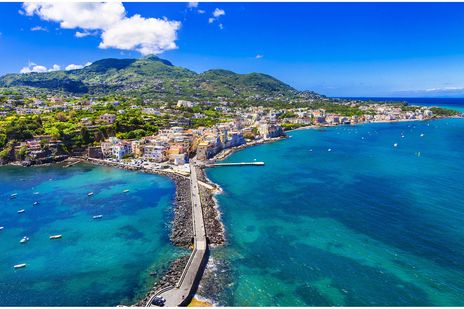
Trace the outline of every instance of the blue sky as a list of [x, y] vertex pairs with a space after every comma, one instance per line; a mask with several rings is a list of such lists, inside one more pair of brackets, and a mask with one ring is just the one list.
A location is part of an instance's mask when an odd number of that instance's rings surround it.
[[[196, 6], [185, 3], [123, 3], [125, 25], [114, 21], [111, 16], [101, 16], [101, 25], [90, 25], [79, 19], [81, 12], [74, 12], [72, 17], [58, 10], [52, 12], [30, 8], [29, 15], [21, 3], [0, 3], [0, 73], [18, 72], [31, 62], [50, 69], [55, 63], [63, 69], [70, 64], [83, 65], [88, 62], [110, 57], [127, 58], [141, 57], [141, 53], [160, 52], [160, 57], [198, 72], [214, 68], [229, 69], [240, 73], [259, 72], [270, 74], [301, 90], [312, 90], [331, 96], [464, 96], [464, 3], [200, 3]], [[129, 28], [148, 24], [152, 27], [168, 27], [166, 31], [137, 32], [122, 33]], [[133, 46], [127, 46], [127, 38], [135, 40]], [[146, 43], [146, 38], [153, 38], [157, 44]], [[87, 36], [76, 38], [76, 31]], [[137, 14], [142, 15], [136, 20], [132, 17]], [[139, 46], [137, 39], [145, 43]], [[65, 14], [60, 18], [55, 14]]]

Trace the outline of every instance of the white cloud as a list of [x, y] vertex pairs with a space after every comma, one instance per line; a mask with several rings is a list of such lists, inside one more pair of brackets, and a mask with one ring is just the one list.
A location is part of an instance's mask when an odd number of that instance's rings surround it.
[[53, 68], [48, 69], [48, 72], [59, 71], [61, 68], [59, 65], [55, 64], [51, 67]]
[[197, 8], [199, 3], [197, 2], [189, 2], [187, 5], [188, 8]]
[[66, 71], [73, 70], [81, 69], [92, 64], [91, 62], [88, 62], [84, 65], [74, 64], [70, 64], [65, 67], [65, 69]]
[[45, 66], [34, 64], [36, 63], [31, 62], [27, 65], [29, 66], [23, 67], [20, 71], [20, 73], [29, 73], [34, 72], [38, 73], [51, 72], [60, 70], [60, 66], [56, 64], [55, 64], [50, 68], [47, 69]]
[[89, 3], [81, 2], [32, 2], [25, 2], [23, 5], [24, 14], [28, 16], [37, 15], [43, 20], [56, 22], [60, 23], [60, 28], [69, 29], [79, 28], [91, 30], [98, 29], [107, 29], [125, 17], [125, 9], [122, 3], [115, 2], [103, 3], [99, 3], [93, 2]]
[[144, 55], [149, 54], [157, 54], [177, 48], [175, 41], [177, 40], [177, 31], [180, 27], [181, 23], [177, 21], [171, 21], [167, 19], [149, 18], [145, 18], [139, 15], [135, 15], [131, 17], [126, 17], [126, 11], [122, 3], [118, 2], [100, 3], [68, 3], [62, 2], [40, 3], [36, 3], [24, 2], [22, 14], [29, 16], [36, 15], [45, 20], [59, 23], [61, 28], [68, 29], [79, 29], [75, 33], [76, 37], [80, 38], [92, 35], [96, 35], [100, 34], [102, 40], [99, 45], [99, 48], [113, 48], [125, 50], [135, 50]]
[[33, 27], [29, 30], [34, 31], [43, 31], [48, 32], [48, 29], [44, 27], [40, 26], [36, 26], [34, 27]]
[[213, 11], [213, 16], [216, 18], [221, 17], [219, 16], [225, 15], [225, 11], [222, 9], [216, 8], [214, 12]]
[[262, 54], [258, 54], [254, 57], [257, 59], [260, 59], [264, 57]]
[[[218, 17], [225, 15], [225, 11], [222, 9], [217, 8], [212, 12], [213, 17], [210, 17], [208, 20], [208, 21], [210, 24], [214, 22], [220, 18]], [[223, 29], [223, 25], [221, 23], [219, 26], [220, 29]]]
[[76, 36], [74, 37], [81, 38], [89, 36], [93, 36], [98, 35], [98, 32], [94, 31], [91, 31], [86, 30], [82, 31], [76, 31], [75, 35]]
[[126, 18], [106, 31], [102, 35], [102, 41], [99, 46], [101, 48], [115, 48], [125, 50], [135, 50], [144, 55], [151, 54], [158, 54], [164, 51], [178, 48], [175, 43], [177, 37], [177, 31], [181, 26], [180, 22], [154, 18], [144, 18], [139, 15], [135, 15], [130, 18]]

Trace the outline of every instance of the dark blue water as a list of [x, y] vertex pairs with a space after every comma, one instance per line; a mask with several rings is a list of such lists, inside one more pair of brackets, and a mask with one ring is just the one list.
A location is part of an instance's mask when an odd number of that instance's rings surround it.
[[[172, 217], [171, 207], [175, 192], [175, 186], [168, 178], [105, 167], [98, 167], [81, 164], [69, 168], [53, 167], [35, 167], [31, 168], [0, 167], [0, 225], [5, 227], [0, 233], [0, 306], [114, 306], [120, 304], [130, 305], [139, 300], [154, 283], [148, 272], [161, 270], [180, 252], [170, 244], [168, 223]], [[59, 240], [50, 240], [49, 235], [62, 234], [63, 238]], [[15, 270], [12, 265], [26, 263], [26, 268]], [[18, 243], [24, 235], [31, 239], [25, 244]], [[93, 221], [92, 216], [102, 214], [103, 219]], [[12, 193], [17, 193], [17, 199], [8, 199]], [[25, 213], [17, 214], [18, 209], [25, 209]], [[95, 195], [88, 198], [87, 193], [93, 191]], [[40, 201], [39, 205], [33, 206], [34, 201]], [[123, 193], [127, 188], [131, 192]]]
[[382, 97], [374, 97], [370, 98], [353, 98], [356, 99], [366, 100], [383, 101], [393, 101], [406, 102], [411, 105], [430, 106], [434, 106], [446, 108], [456, 110], [464, 113], [464, 98], [404, 98], [398, 97], [394, 98]]
[[218, 196], [227, 232], [228, 246], [215, 252], [216, 260], [224, 259], [230, 266], [231, 282], [218, 298], [223, 305], [249, 306], [464, 306], [464, 300], [464, 135], [464, 119], [445, 119], [431, 121], [344, 126], [326, 129], [293, 131], [289, 140], [254, 147], [235, 153], [225, 161], [230, 162], [259, 160], [267, 164], [263, 167], [236, 167], [208, 169], [208, 176], [223, 187], [225, 193]]

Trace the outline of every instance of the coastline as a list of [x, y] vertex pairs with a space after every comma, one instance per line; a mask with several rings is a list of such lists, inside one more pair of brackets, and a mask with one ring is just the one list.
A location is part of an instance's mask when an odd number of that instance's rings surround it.
[[[170, 238], [172, 243], [176, 246], [190, 248], [192, 236], [192, 217], [190, 203], [190, 183], [187, 177], [172, 170], [167, 170], [151, 169], [102, 160], [70, 156], [64, 160], [58, 162], [54, 162], [37, 165], [41, 166], [54, 164], [61, 165], [68, 167], [81, 162], [114, 167], [135, 171], [160, 175], [168, 177], [174, 181], [176, 189], [175, 199], [173, 203], [174, 218], [172, 224]], [[220, 208], [216, 195], [223, 192], [222, 188], [207, 177], [205, 167], [197, 167], [198, 179], [203, 182], [210, 185], [214, 189], [210, 189], [204, 186], [200, 186], [200, 193], [205, 219], [205, 227], [208, 238], [212, 247], [220, 246], [226, 244], [226, 234], [225, 227], [221, 218], [222, 214]], [[168, 286], [173, 285], [178, 281], [187, 262], [189, 256], [183, 256], [172, 261], [167, 271], [160, 275], [160, 279], [154, 285], [143, 299], [137, 302], [134, 306], [145, 306], [150, 297], [158, 291]], [[212, 161], [224, 160], [234, 153], [250, 147], [280, 141], [290, 137], [286, 136], [262, 140], [253, 141], [239, 146], [223, 150], [210, 159]], [[436, 120], [447, 118], [451, 119], [463, 117], [436, 117], [436, 118], [420, 120], [420, 119], [386, 121], [366, 122], [355, 124], [356, 125], [382, 123], [410, 122]], [[323, 129], [329, 127], [334, 127], [338, 125], [324, 126], [316, 126], [312, 125], [285, 131], [286, 133], [299, 130], [316, 129]], [[7, 165], [25, 166], [18, 162], [14, 162]]]

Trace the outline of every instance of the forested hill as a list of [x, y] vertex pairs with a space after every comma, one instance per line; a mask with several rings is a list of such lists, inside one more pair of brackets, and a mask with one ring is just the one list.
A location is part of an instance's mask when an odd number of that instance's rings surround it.
[[207, 71], [200, 74], [181, 67], [175, 66], [167, 60], [161, 59], [155, 56], [149, 56], [138, 59], [103, 59], [81, 69], [68, 71], [58, 71], [42, 73], [10, 74], [0, 77], [0, 87], [22, 87], [26, 86], [56, 91], [63, 91], [75, 94], [91, 94], [95, 95], [113, 93], [129, 94], [173, 99], [190, 98], [204, 99], [221, 97], [231, 99], [283, 99], [320, 97], [315, 92], [300, 92], [288, 85], [271, 76], [259, 73], [239, 74], [229, 71], [220, 69]]

